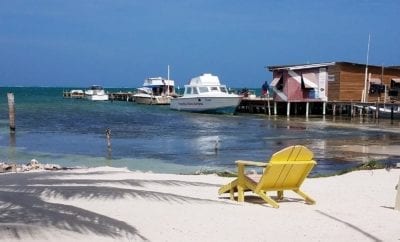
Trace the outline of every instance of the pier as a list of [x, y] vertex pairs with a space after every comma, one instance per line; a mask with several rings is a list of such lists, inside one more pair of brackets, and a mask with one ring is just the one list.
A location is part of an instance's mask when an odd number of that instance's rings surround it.
[[122, 101], [133, 102], [133, 97], [134, 93], [130, 92], [114, 92], [112, 93], [108, 93], [110, 102], [111, 101]]
[[[271, 115], [292, 116], [303, 116], [308, 117], [311, 115], [319, 115], [323, 116], [327, 115], [338, 116], [347, 116], [354, 117], [358, 116], [362, 117], [366, 116], [378, 119], [379, 118], [387, 118], [396, 119], [398, 114], [399, 103], [395, 102], [391, 103], [373, 102], [357, 102], [317, 101], [313, 100], [311, 101], [299, 101], [281, 102], [272, 100], [272, 98], [264, 98], [259, 97], [251, 99], [243, 98], [236, 111], [239, 113], [254, 113]], [[378, 109], [383, 108], [388, 111], [384, 114]]]
[[[123, 92], [119, 91], [121, 92], [109, 92], [107, 93], [109, 97], [109, 101], [125, 101], [132, 102], [133, 100], [133, 94], [135, 93], [129, 92]], [[69, 91], [63, 91], [63, 97], [66, 98], [82, 99], [85, 98], [85, 95], [83, 91], [81, 90], [71, 90]]]
[[[333, 101], [310, 100], [292, 101], [286, 102], [273, 100], [271, 97], [264, 97], [248, 98], [244, 97], [241, 101], [236, 110], [237, 113], [247, 113], [286, 116], [303, 116], [307, 117], [311, 116], [321, 116], [330, 115], [334, 116], [365, 117], [371, 117], [375, 119], [383, 118], [400, 119], [400, 113], [396, 110], [400, 110], [400, 104], [397, 102], [386, 103], [382, 102], [355, 102]], [[109, 101], [120, 101], [133, 102], [133, 92], [118, 92], [108, 92]], [[64, 91], [63, 94], [64, 98], [74, 98], [81, 99], [85, 97], [84, 93], [77, 92], [71, 91]], [[388, 111], [384, 114], [378, 110], [382, 108]]]

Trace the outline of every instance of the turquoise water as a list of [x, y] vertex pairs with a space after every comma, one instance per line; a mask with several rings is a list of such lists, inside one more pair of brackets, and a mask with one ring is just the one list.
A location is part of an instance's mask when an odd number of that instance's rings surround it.
[[[245, 114], [231, 115], [219, 115], [188, 113], [170, 110], [168, 106], [149, 106], [126, 102], [93, 102], [75, 99], [64, 99], [62, 95], [63, 88], [33, 88], [21, 87], [17, 88], [1, 87], [0, 92], [0, 160], [26, 163], [34, 158], [43, 163], [54, 163], [66, 166], [102, 166], [107, 165], [145, 171], [172, 173], [191, 173], [202, 170], [213, 170], [222, 171], [235, 169], [234, 161], [238, 159], [264, 161], [275, 152], [289, 145], [300, 144], [308, 146], [314, 153], [318, 164], [313, 173], [325, 174], [345, 169], [371, 159], [394, 163], [399, 161], [397, 154], [386, 154], [384, 150], [396, 148], [400, 143], [399, 124], [386, 121], [376, 122], [372, 120], [348, 119], [314, 117], [307, 120], [303, 117], [292, 118]], [[16, 115], [16, 135], [10, 135], [8, 121], [7, 91], [15, 94]], [[112, 149], [108, 150], [105, 132], [107, 128], [111, 129], [111, 139]], [[132, 91], [127, 89], [109, 89], [106, 91]], [[378, 149], [378, 154], [369, 152]]]

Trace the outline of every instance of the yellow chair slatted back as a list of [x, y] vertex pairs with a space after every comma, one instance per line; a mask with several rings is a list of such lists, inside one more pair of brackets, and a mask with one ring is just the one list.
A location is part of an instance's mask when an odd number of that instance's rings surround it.
[[284, 149], [274, 154], [265, 169], [262, 177], [257, 185], [256, 190], [272, 191], [277, 190], [287, 190], [298, 189], [305, 179], [316, 163], [313, 159], [313, 153], [307, 148], [303, 146], [291, 146]]

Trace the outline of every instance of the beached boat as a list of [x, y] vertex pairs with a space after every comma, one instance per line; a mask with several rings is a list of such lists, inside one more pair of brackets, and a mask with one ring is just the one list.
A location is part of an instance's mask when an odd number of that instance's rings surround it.
[[185, 85], [184, 96], [171, 100], [170, 108], [175, 110], [184, 111], [196, 112], [217, 113], [234, 113], [241, 100], [241, 96], [234, 94], [229, 93], [227, 88], [225, 85], [221, 85], [218, 77], [207, 73], [200, 76], [191, 79], [188, 85]]
[[92, 85], [89, 90], [85, 90], [85, 98], [89, 100], [96, 101], [105, 101], [109, 100], [108, 94], [106, 94], [103, 88], [104, 87], [102, 87], [98, 85]]
[[176, 97], [174, 84], [174, 80], [165, 79], [161, 77], [156, 77], [154, 78], [148, 78], [144, 81], [143, 86], [137, 89], [137, 93], [133, 95], [133, 101], [139, 104], [162, 105], [170, 104], [171, 100]]
[[[379, 108], [379, 112], [378, 114], [379, 118], [387, 118], [400, 119], [400, 107], [398, 106], [392, 106], [392, 107], [382, 107]], [[368, 109], [372, 111], [372, 112], [376, 112], [376, 106], [369, 106]], [[393, 111], [392, 108], [393, 107]]]

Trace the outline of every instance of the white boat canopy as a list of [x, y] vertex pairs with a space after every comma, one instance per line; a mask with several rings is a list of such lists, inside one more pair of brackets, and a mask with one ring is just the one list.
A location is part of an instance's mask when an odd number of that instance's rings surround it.
[[220, 85], [220, 82], [218, 76], [215, 76], [211, 74], [207, 73], [205, 73], [200, 76], [192, 78], [189, 83], [189, 85]]

